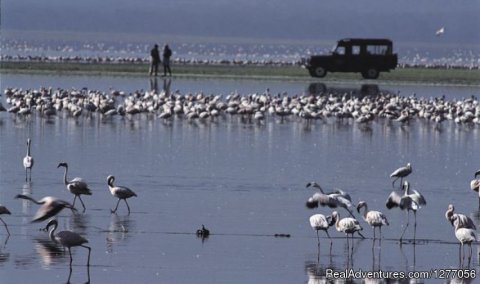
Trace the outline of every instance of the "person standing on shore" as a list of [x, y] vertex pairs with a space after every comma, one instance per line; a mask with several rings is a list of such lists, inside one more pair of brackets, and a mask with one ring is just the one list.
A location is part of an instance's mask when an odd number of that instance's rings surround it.
[[149, 73], [151, 77], [153, 74], [156, 76], [157, 76], [158, 70], [158, 66], [160, 62], [160, 56], [157, 43], [153, 47], [150, 52], [151, 60]]
[[170, 58], [172, 54], [172, 52], [167, 43], [164, 47], [163, 52], [163, 58], [164, 76], [168, 75], [167, 74], [167, 70], [169, 74], [170, 77], [171, 75], [170, 62]]

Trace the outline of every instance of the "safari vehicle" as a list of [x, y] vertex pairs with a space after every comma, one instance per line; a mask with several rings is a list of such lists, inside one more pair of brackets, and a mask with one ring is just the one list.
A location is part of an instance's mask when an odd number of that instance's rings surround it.
[[397, 54], [393, 54], [392, 41], [387, 39], [343, 39], [338, 41], [336, 46], [330, 55], [314, 55], [303, 61], [303, 65], [309, 72], [312, 77], [325, 77], [328, 72], [360, 72], [365, 79], [377, 79], [380, 73], [386, 71], [388, 72], [396, 67], [398, 62]]

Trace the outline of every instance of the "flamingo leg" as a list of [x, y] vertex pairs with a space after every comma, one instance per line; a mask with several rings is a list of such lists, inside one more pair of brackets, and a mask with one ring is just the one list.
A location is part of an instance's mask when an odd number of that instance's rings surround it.
[[375, 228], [376, 227], [372, 226], [373, 232], [373, 239], [374, 241], [376, 237], [375, 232]]
[[330, 254], [331, 256], [332, 249], [332, 245], [333, 243], [331, 238], [327, 230], [325, 231], [327, 235], [330, 240]]
[[402, 242], [402, 240], [405, 232], [409, 225], [409, 210], [407, 210], [407, 222], [406, 226], [405, 226], [401, 236], [400, 239], [400, 245]]
[[87, 266], [90, 266], [90, 261], [91, 247], [84, 245], [80, 245], [83, 247], [88, 249], [88, 255]]
[[75, 203], [77, 198], [77, 194], [76, 196], [75, 194], [73, 202], [72, 207], [75, 207]]
[[27, 174], [27, 170], [29, 169], [25, 168], [25, 179], [26, 183], [28, 181]]
[[115, 213], [116, 212], [121, 199], [119, 198], [115, 208], [114, 210], [111, 210], [111, 213]]
[[2, 218], [0, 218], [0, 220], [4, 225], [8, 234], [8, 236], [10, 236], [10, 232], [9, 232], [7, 224], [4, 222]]
[[128, 214], [130, 214], [130, 208], [126, 199], [124, 199], [125, 202], [127, 206], [128, 210]]
[[317, 236], [318, 246], [318, 250], [320, 247], [319, 232], [319, 231], [320, 230], [316, 230]]
[[78, 195], [78, 197], [81, 203], [84, 210], [85, 212], [86, 208], [84, 204], [83, 200], [82, 200], [80, 195]]
[[69, 246], [68, 249], [70, 257], [70, 267], [72, 265], [72, 261], [73, 261], [71, 252], [71, 248]]
[[416, 211], [414, 211], [414, 244], [416, 241], [416, 226], [417, 228], [416, 219]]

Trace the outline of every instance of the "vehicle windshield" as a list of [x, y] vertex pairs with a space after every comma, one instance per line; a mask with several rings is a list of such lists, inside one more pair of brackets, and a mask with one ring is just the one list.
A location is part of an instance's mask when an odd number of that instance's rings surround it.
[[343, 46], [334, 46], [333, 51], [332, 49], [332, 53], [337, 54], [344, 55], [345, 53], [345, 47]]

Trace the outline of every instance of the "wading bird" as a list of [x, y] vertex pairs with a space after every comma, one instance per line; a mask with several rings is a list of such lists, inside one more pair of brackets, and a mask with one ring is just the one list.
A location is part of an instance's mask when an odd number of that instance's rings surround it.
[[337, 211], [333, 211], [335, 212], [332, 212], [332, 217], [334, 220], [337, 231], [345, 233], [347, 237], [347, 248], [349, 245], [349, 240], [348, 236], [351, 235], [352, 237], [352, 250], [353, 248], [353, 234], [362, 230], [363, 230], [358, 221], [354, 218], [348, 217], [341, 219], [340, 220], [340, 216]]
[[395, 178], [392, 183], [392, 187], [394, 187], [394, 184], [397, 179], [400, 178], [400, 183], [404, 182], [403, 181], [403, 178], [407, 176], [412, 173], [412, 168], [410, 163], [406, 163], [408, 164], [404, 167], [401, 167], [395, 170], [390, 176], [391, 178]]
[[470, 186], [471, 190], [477, 193], [478, 201], [478, 207], [480, 210], [480, 190], [479, 192], [480, 184], [480, 180], [478, 179], [477, 178], [478, 175], [480, 175], [480, 170], [479, 170], [475, 172], [474, 176], [474, 180], [471, 181]]
[[471, 218], [463, 214], [455, 213], [454, 212], [454, 206], [451, 204], [449, 204], [448, 208], [445, 214], [446, 219], [451, 223], [453, 227], [458, 228], [466, 228], [476, 230], [476, 228], [475, 224]]
[[[30, 151], [31, 144], [31, 140], [29, 137], [27, 140], [27, 153], [23, 160], [23, 164], [25, 169], [25, 181], [30, 180], [31, 182], [31, 174], [34, 163], [34, 160], [32, 156], [31, 155], [31, 149]], [[31, 172], [30, 173], [29, 179], [27, 171]]]
[[318, 250], [320, 247], [319, 231], [321, 230], [325, 232], [330, 240], [330, 252], [331, 254], [332, 246], [332, 240], [328, 232], [329, 227], [334, 225], [335, 221], [331, 216], [327, 216], [327, 217], [322, 214], [313, 214], [309, 219], [311, 228], [316, 231], [318, 243]]
[[31, 222], [34, 223], [43, 221], [54, 216], [59, 213], [62, 209], [67, 208], [71, 209], [72, 211], [76, 210], [71, 204], [67, 202], [51, 196], [44, 197], [38, 201], [31, 197], [30, 195], [19, 194], [14, 197], [17, 199], [22, 199], [29, 200], [36, 204], [40, 205], [42, 206], [38, 209]]
[[[456, 238], [460, 241], [461, 247], [461, 251], [459, 257], [461, 261], [465, 258], [464, 248], [464, 244], [468, 244], [470, 249], [470, 253], [469, 258], [470, 259], [472, 255], [472, 248], [471, 244], [477, 240], [477, 238], [476, 234], [474, 230], [470, 228], [463, 228], [455, 227], [455, 234]], [[459, 216], [453, 216], [454, 222], [455, 222], [458, 217]], [[462, 255], [462, 251], [463, 253], [463, 258]]]
[[[11, 215], [11, 212], [4, 206], [0, 206], [0, 215], [6, 214]], [[6, 229], [8, 236], [10, 236], [10, 235], [7, 224], [4, 222], [2, 218], [0, 218], [0, 220], [4, 225]]]
[[91, 191], [88, 187], [87, 183], [81, 178], [77, 177], [70, 181], [67, 180], [68, 166], [67, 162], [63, 162], [58, 164], [57, 168], [62, 167], [66, 168], [65, 169], [64, 174], [64, 183], [66, 186], [68, 191], [73, 194], [75, 195], [72, 206], [75, 206], [76, 198], [78, 197], [83, 207], [83, 208], [85, 212], [86, 208], [82, 200], [80, 195], [92, 195]]
[[359, 214], [362, 207], [364, 208], [363, 217], [363, 218], [371, 227], [372, 225], [373, 233], [373, 238], [375, 241], [375, 228], [377, 227], [379, 228], [380, 236], [380, 240], [381, 238], [381, 229], [383, 225], [389, 225], [388, 221], [386, 217], [382, 212], [376, 211], [371, 210], [371, 211], [368, 210], [368, 206], [366, 202], [364, 201], [360, 201], [357, 205], [357, 211]]
[[329, 193], [325, 193], [319, 184], [315, 182], [309, 182], [306, 186], [307, 188], [312, 187], [319, 189], [320, 192], [316, 193], [306, 201], [306, 206], [311, 209], [316, 208], [320, 205], [325, 206], [332, 208], [342, 207], [346, 209], [352, 217], [354, 217], [353, 213], [349, 209], [352, 205], [351, 198], [349, 194], [339, 189], [333, 192]]
[[407, 210], [407, 223], [404, 229], [400, 238], [400, 244], [402, 244], [402, 240], [405, 232], [409, 224], [409, 212], [413, 210], [414, 216], [414, 242], [416, 238], [416, 212], [422, 205], [426, 205], [426, 201], [424, 197], [416, 190], [412, 189], [410, 194], [410, 185], [408, 181], [404, 181], [403, 188], [402, 188], [404, 192], [398, 191], [393, 191], [389, 196], [386, 203], [386, 207], [389, 209], [396, 207], [398, 207], [402, 210]]
[[107, 178], [107, 183], [109, 187], [109, 189], [111, 193], [114, 197], [118, 198], [118, 201], [116, 206], [114, 210], [111, 210], [111, 213], [115, 213], [117, 210], [119, 204], [122, 199], [124, 200], [126, 204], [128, 209], [128, 213], [130, 214], [130, 209], [128, 203], [126, 199], [131, 198], [129, 197], [137, 196], [132, 190], [126, 187], [122, 186], [114, 186], [113, 182], [114, 184], [115, 177], [111, 175], [110, 174]]
[[69, 252], [70, 258], [70, 265], [72, 265], [72, 260], [71, 247], [80, 246], [88, 249], [88, 255], [87, 266], [91, 265], [90, 264], [90, 256], [91, 248], [83, 244], [88, 243], [88, 240], [76, 233], [71, 231], [61, 231], [55, 234], [55, 230], [58, 228], [58, 223], [56, 219], [51, 219], [48, 223], [45, 230], [49, 230], [50, 226], [54, 226], [49, 232], [49, 236], [51, 240], [67, 248]]

